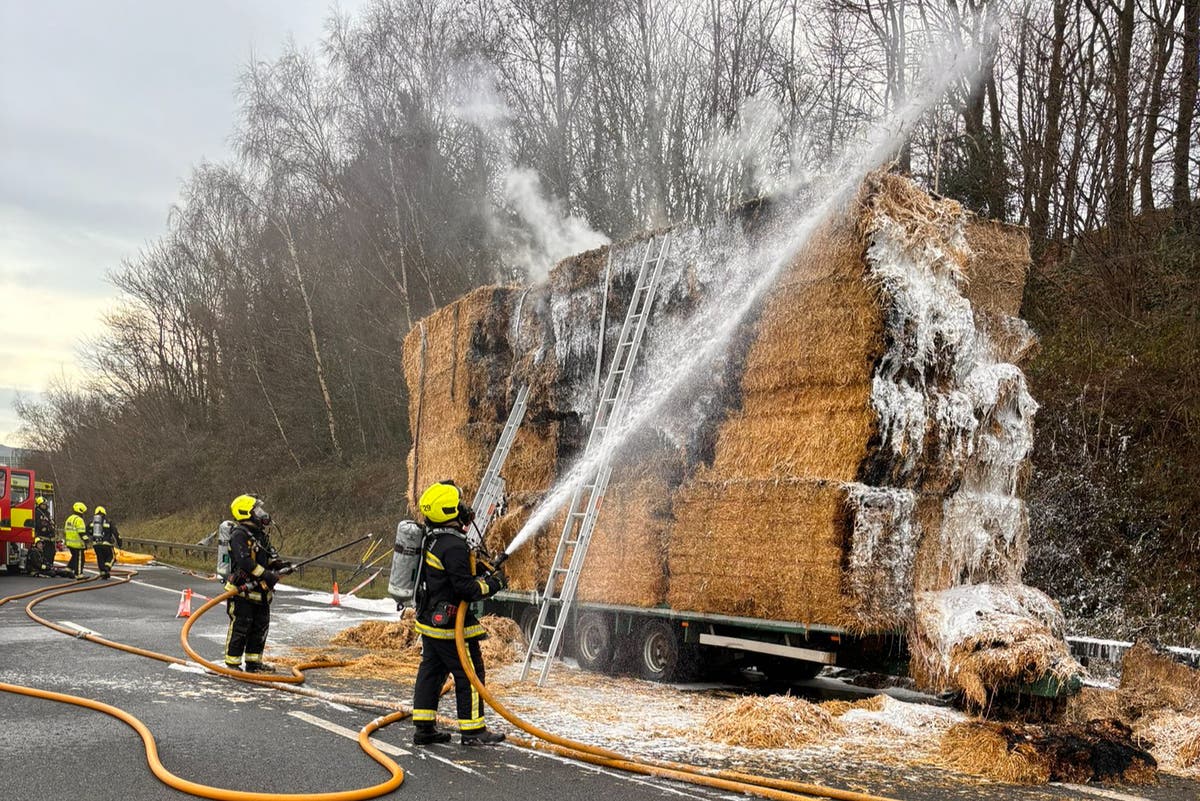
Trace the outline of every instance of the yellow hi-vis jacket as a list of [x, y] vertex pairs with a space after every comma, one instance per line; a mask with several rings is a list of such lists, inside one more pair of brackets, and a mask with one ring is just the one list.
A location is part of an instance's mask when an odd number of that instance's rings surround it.
[[82, 549], [86, 547], [83, 536], [86, 530], [86, 526], [82, 517], [77, 514], [73, 514], [66, 519], [64, 526], [64, 539], [65, 545], [69, 548]]

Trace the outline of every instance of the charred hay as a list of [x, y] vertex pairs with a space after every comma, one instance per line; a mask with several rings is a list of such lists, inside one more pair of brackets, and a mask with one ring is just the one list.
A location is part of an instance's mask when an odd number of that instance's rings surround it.
[[1042, 726], [985, 722], [971, 722], [955, 726], [943, 736], [936, 762], [950, 769], [999, 781], [1021, 784], [1112, 782], [1141, 785], [1158, 783], [1157, 764], [1154, 757], [1135, 743], [1130, 729], [1116, 721], [1097, 721], [1081, 726]]

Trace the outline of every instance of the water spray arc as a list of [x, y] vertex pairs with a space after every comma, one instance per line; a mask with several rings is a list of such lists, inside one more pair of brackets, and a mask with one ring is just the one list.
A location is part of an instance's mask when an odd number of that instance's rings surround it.
[[[649, 371], [648, 382], [630, 402], [628, 413], [621, 423], [609, 429], [602, 443], [572, 466], [505, 549], [505, 555], [517, 551], [558, 513], [595, 471], [597, 465], [608, 461], [628, 442], [632, 434], [656, 418], [675, 392], [701, 368], [712, 365], [725, 351], [736, 332], [785, 269], [824, 223], [854, 196], [866, 176], [887, 162], [909, 135], [922, 115], [941, 99], [951, 85], [962, 80], [976, 80], [979, 61], [971, 48], [956, 48], [929, 70], [933, 80], [901, 109], [875, 127], [862, 149], [845, 155], [836, 177], [824, 188], [822, 201], [803, 211], [794, 197], [785, 197], [769, 234], [761, 244], [740, 254], [723, 272], [730, 278], [720, 296], [709, 299], [688, 322], [682, 336], [670, 338], [672, 346], [650, 356], [657, 369]], [[789, 211], [798, 213], [798, 221], [789, 224], [782, 219]]]

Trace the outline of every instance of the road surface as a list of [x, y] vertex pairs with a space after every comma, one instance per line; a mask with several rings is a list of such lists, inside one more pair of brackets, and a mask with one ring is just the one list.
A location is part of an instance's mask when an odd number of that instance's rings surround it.
[[[175, 775], [201, 784], [266, 793], [334, 792], [383, 782], [388, 774], [360, 750], [353, 735], [379, 714], [208, 674], [194, 666], [181, 668], [61, 634], [28, 618], [23, 600], [0, 606], [0, 681], [93, 698], [118, 707], [141, 719], [155, 735], [162, 764]], [[191, 798], [159, 782], [149, 770], [140, 738], [128, 726], [98, 711], [0, 692], [0, 798], [15, 801], [117, 801]], [[464, 748], [455, 742], [428, 748], [411, 747], [411, 724], [405, 721], [382, 730], [375, 738], [406, 771], [405, 784], [384, 798], [478, 801], [487, 798], [569, 801], [732, 798], [730, 793], [596, 768], [508, 745], [496, 748]], [[167, 566], [142, 567], [132, 583], [50, 599], [36, 607], [37, 613], [51, 621], [86, 628], [106, 638], [183, 658], [176, 611], [182, 589], [193, 588], [195, 609], [218, 586]], [[1030, 789], [974, 782], [933, 769], [866, 768], [856, 776], [828, 775], [816, 764], [806, 775], [791, 777], [917, 801], [940, 799], [1148, 799], [1155, 801], [1193, 801], [1198, 785], [1169, 777], [1154, 789], [1081, 791], [1060, 787]], [[345, 608], [332, 615], [329, 606], [285, 591], [276, 598], [268, 652], [285, 644], [320, 645], [334, 631], [379, 615]], [[311, 670], [307, 687], [408, 704], [412, 686], [333, 679]], [[227, 622], [222, 609], [213, 609], [195, 624], [190, 642], [204, 657], [220, 662]], [[0, 597], [65, 581], [0, 575]], [[452, 698], [443, 699], [443, 714], [453, 715]]]

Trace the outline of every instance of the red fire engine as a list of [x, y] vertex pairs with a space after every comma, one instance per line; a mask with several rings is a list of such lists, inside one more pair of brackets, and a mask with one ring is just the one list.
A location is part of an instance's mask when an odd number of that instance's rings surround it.
[[0, 550], [0, 555], [9, 572], [22, 572], [25, 568], [26, 554], [33, 543], [34, 533], [33, 524], [35, 503], [38, 496], [45, 498], [53, 514], [53, 486], [48, 482], [37, 481], [33, 470], [14, 467], [0, 466]]

